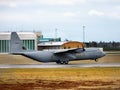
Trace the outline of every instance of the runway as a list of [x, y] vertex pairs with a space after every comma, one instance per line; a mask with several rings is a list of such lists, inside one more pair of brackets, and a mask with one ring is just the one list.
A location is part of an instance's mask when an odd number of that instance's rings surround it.
[[60, 65], [53, 63], [46, 63], [44, 64], [33, 64], [35, 65], [29, 64], [30, 65], [26, 64], [2, 64], [1, 63], [0, 68], [80, 68], [87, 67], [85, 68], [94, 67], [120, 67], [120, 63], [96, 63], [92, 64], [94, 63], [90, 64], [72, 64], [64, 65]]

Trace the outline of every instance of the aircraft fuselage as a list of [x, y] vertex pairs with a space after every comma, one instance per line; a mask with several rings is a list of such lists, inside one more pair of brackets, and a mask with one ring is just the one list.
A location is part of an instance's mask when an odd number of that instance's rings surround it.
[[81, 60], [89, 60], [87, 59], [95, 60], [106, 55], [105, 54], [103, 51], [99, 50], [99, 48], [86, 48], [85, 50], [87, 51], [75, 53], [70, 54], [72, 53], [65, 53], [58, 55], [55, 54], [53, 50], [45, 51], [39, 51], [27, 52], [23, 52], [23, 55], [38, 61], [43, 62], [55, 62], [60, 61], [60, 62], [64, 61], [68, 61]]

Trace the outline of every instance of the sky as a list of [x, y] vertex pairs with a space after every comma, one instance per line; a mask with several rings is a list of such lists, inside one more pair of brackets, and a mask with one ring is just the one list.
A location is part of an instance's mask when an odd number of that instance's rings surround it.
[[44, 37], [55, 37], [55, 29], [57, 32], [57, 37], [61, 37], [63, 41], [64, 40], [66, 39], [76, 41], [83, 41], [83, 26], [85, 26], [84, 31], [85, 29], [85, 40], [86, 42], [91, 41], [115, 41], [119, 42], [120, 40], [120, 0], [0, 0], [0, 31], [42, 31]]

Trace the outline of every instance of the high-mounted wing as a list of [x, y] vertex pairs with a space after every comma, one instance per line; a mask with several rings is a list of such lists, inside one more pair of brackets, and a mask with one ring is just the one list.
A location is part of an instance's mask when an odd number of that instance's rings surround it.
[[72, 49], [65, 49], [59, 50], [54, 52], [54, 54], [61, 54], [64, 53], [62, 54], [67, 53], [80, 53], [86, 50], [83, 48], [74, 48]]
[[59, 60], [55, 63], [59, 63], [57, 64], [62, 63], [68, 64], [69, 60], [74, 60], [78, 58], [76, 57], [75, 53], [80, 53], [85, 51], [85, 49], [83, 48], [74, 48], [72, 49], [64, 49], [57, 51], [54, 52], [54, 54]]

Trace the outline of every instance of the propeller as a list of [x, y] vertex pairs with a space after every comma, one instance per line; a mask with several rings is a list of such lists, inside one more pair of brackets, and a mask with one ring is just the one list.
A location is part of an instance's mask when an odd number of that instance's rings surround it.
[[84, 44], [82, 44], [82, 48], [84, 52], [85, 51]]

